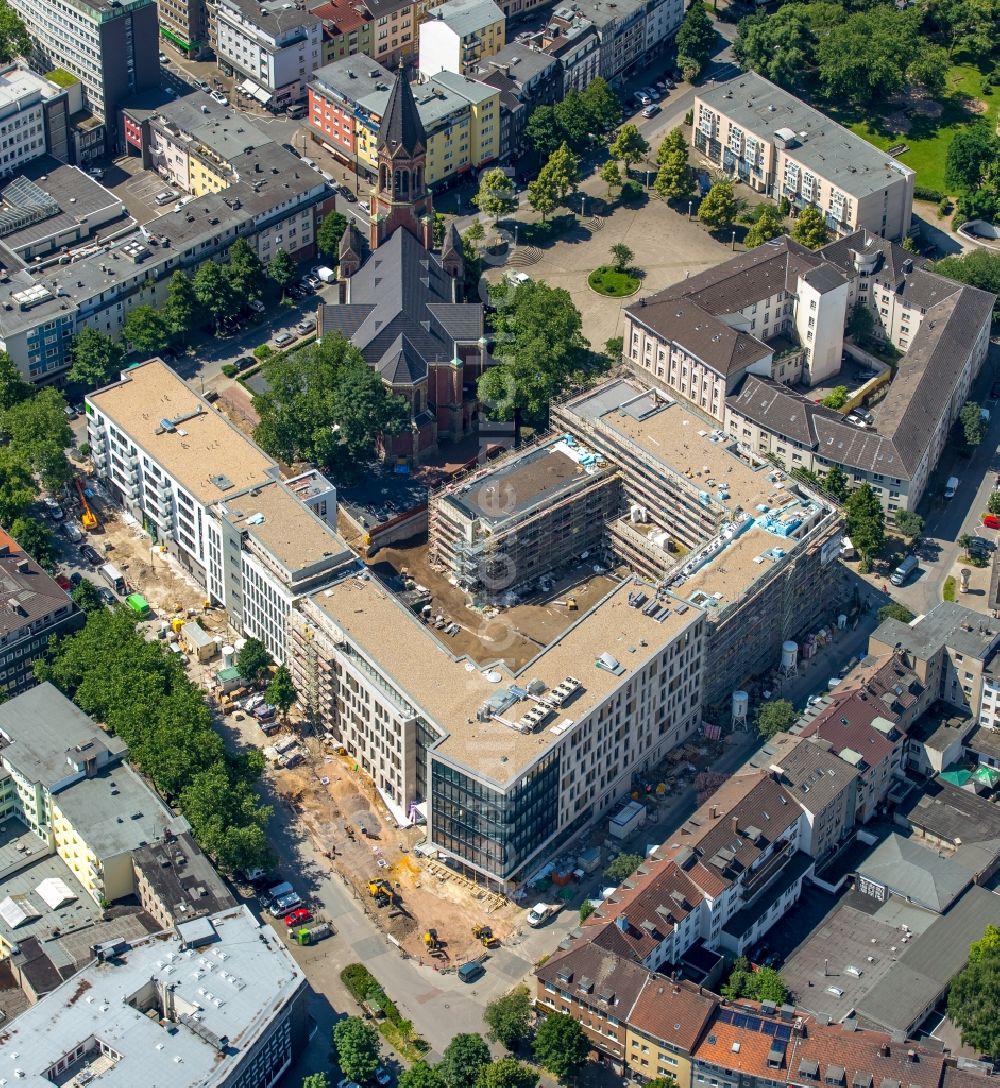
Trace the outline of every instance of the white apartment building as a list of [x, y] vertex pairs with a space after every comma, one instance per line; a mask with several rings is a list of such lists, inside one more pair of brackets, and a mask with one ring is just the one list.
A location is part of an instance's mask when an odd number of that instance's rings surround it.
[[322, 62], [323, 25], [321, 20], [303, 8], [277, 0], [220, 0], [216, 8], [217, 56], [245, 78], [241, 89], [264, 104], [280, 108], [305, 98], [308, 81]]
[[286, 619], [296, 596], [315, 589], [338, 570], [354, 561], [353, 555], [331, 526], [336, 523], [333, 488], [320, 486], [315, 474], [291, 488], [281, 481], [278, 465], [158, 359], [125, 370], [121, 380], [87, 397], [89, 436], [96, 471], [125, 509], [228, 611], [235, 630], [261, 639], [279, 662], [285, 659]]
[[7, 1029], [6, 1072], [28, 1086], [99, 1083], [106, 1088], [133, 1088], [141, 1084], [189, 1088], [267, 1088], [278, 1083], [308, 1041], [308, 983], [278, 934], [255, 919], [244, 905], [217, 913], [179, 923], [170, 931], [95, 946], [95, 959], [20, 1015]]
[[[704, 625], [704, 612], [631, 579], [618, 585], [517, 672], [490, 658], [492, 642], [478, 647], [485, 661], [456, 655], [399, 600], [365, 573], [300, 600], [292, 617], [292, 668], [300, 693], [317, 720], [339, 736], [399, 821], [411, 821], [417, 811], [427, 817], [429, 841], [474, 877], [505, 888], [525, 877], [534, 861], [571, 838], [631, 792], [634, 774], [647, 772], [670, 750], [692, 737], [700, 726]], [[639, 608], [653, 600], [660, 605], [647, 615]]]
[[625, 309], [624, 357], [633, 367], [719, 422], [725, 420], [726, 398], [748, 374], [790, 383], [816, 384], [839, 371], [849, 296], [848, 277], [834, 266], [787, 238], [779, 238], [634, 303]]
[[655, 0], [647, 6], [645, 21], [645, 49], [648, 58], [670, 38], [676, 33], [685, 15], [685, 5], [683, 0]]
[[419, 28], [419, 71], [425, 79], [446, 71], [461, 75], [467, 75], [488, 70], [484, 63], [504, 47], [506, 22], [503, 10], [492, 0], [448, 0], [430, 10]]
[[712, 164], [776, 201], [786, 196], [795, 210], [811, 204], [821, 210], [832, 233], [842, 236], [864, 229], [882, 237], [902, 241], [910, 230], [915, 172], [754, 72], [748, 72], [699, 92], [695, 98], [692, 145]]
[[[28, 70], [14, 65], [0, 71], [0, 176], [14, 173], [25, 163], [46, 153], [48, 149], [48, 132], [49, 112], [46, 107], [54, 99], [61, 97], [66, 98], [66, 92], [47, 79]], [[68, 148], [65, 131], [67, 118], [62, 125], [60, 150], [64, 159]]]

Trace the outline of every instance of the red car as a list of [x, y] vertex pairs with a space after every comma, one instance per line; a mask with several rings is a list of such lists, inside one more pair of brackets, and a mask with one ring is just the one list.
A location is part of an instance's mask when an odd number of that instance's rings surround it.
[[1000, 530], [1000, 517], [992, 514], [987, 514], [983, 516], [983, 523], [986, 528], [996, 530]]
[[312, 919], [311, 911], [306, 908], [298, 908], [284, 917], [284, 921], [286, 926], [290, 928], [294, 926], [309, 923]]
[[57, 583], [64, 591], [68, 592], [72, 589], [72, 585], [69, 579], [64, 574], [58, 574], [55, 579]]

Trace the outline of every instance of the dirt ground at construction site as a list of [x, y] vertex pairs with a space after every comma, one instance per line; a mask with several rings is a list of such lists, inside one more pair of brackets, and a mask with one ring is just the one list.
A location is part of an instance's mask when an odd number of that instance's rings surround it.
[[511, 607], [479, 609], [469, 605], [467, 595], [430, 564], [426, 536], [380, 549], [369, 565], [391, 584], [407, 577], [428, 590], [431, 617], [443, 617], [442, 627], [456, 622], [461, 628], [455, 635], [440, 634], [441, 639], [455, 656], [467, 655], [482, 666], [502, 660], [513, 670], [521, 668], [617, 585], [615, 577], [589, 559], [569, 566], [546, 593], [530, 597]]
[[[483, 945], [472, 936], [472, 926], [488, 925], [501, 941], [509, 937], [523, 918], [523, 909], [451, 871], [435, 859], [418, 854], [414, 848], [426, 837], [423, 825], [399, 829], [368, 778], [351, 758], [325, 740], [309, 737], [298, 740], [305, 759], [297, 767], [268, 771], [280, 805], [290, 813], [348, 887], [365, 910], [401, 949], [415, 958], [430, 962], [432, 957], [425, 944], [423, 935], [433, 928], [442, 947], [436, 959], [443, 966], [455, 966], [484, 952]], [[381, 878], [391, 885], [395, 902], [380, 909], [368, 889], [368, 881]], [[250, 722], [243, 721], [248, 734], [258, 728]]]

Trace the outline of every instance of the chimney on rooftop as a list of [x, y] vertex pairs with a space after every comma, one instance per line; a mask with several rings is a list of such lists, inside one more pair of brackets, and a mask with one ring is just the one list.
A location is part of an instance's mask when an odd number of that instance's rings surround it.
[[738, 817], [733, 816], [731, 822], [732, 830], [734, 835], [739, 833]]

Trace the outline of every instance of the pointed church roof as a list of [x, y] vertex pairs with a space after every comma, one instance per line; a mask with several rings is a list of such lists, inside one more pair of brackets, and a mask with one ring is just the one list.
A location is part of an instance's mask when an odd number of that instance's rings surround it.
[[339, 254], [342, 260], [345, 256], [353, 255], [359, 258], [362, 256], [362, 239], [360, 233], [352, 221], [350, 222], [344, 232], [340, 241]]
[[377, 144], [378, 148], [387, 147], [392, 157], [400, 150], [411, 155], [419, 148], [427, 148], [427, 138], [402, 61], [381, 122]]
[[461, 238], [454, 220], [447, 225], [442, 248], [442, 256], [449, 253], [454, 252], [461, 254], [463, 251]]

